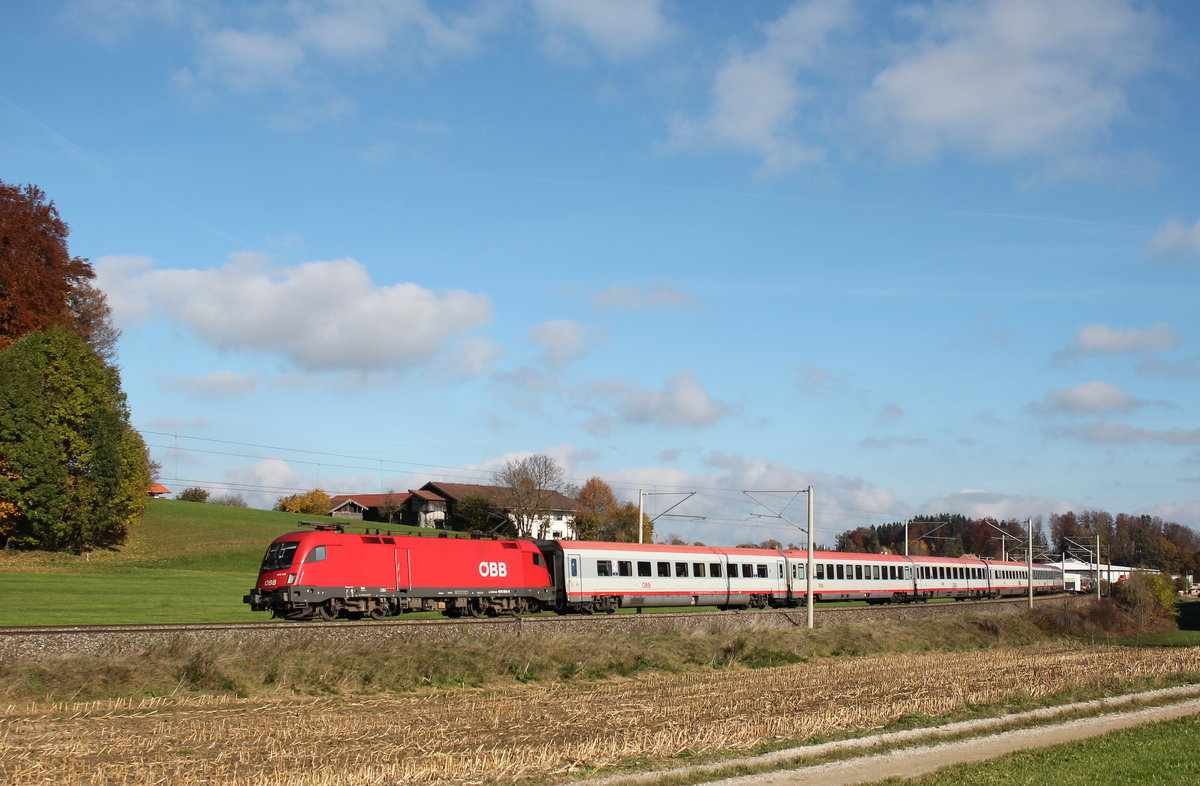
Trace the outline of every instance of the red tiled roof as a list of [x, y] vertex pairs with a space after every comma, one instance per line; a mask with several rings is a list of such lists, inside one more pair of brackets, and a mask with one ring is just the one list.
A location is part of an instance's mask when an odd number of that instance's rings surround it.
[[159, 483], [153, 483], [148, 486], [147, 493], [152, 494], [169, 494], [171, 490]]
[[[384, 503], [384, 498], [389, 496], [389, 493], [373, 493], [367, 494], [338, 495], [330, 498], [330, 506], [331, 510], [339, 507], [346, 502], [351, 500], [365, 507], [377, 507]], [[391, 492], [390, 495], [393, 499], [395, 504], [401, 504], [411, 495], [407, 492]]]

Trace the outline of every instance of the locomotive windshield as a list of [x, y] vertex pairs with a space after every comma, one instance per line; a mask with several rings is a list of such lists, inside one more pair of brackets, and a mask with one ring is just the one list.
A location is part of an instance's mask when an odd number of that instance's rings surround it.
[[271, 544], [268, 549], [264, 558], [261, 570], [265, 572], [286, 570], [291, 567], [295, 553], [299, 545], [299, 541], [279, 541]]

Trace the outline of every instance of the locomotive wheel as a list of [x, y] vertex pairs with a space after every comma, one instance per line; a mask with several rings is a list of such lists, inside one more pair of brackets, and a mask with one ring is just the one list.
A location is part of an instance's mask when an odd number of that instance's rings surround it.
[[381, 605], [375, 605], [369, 612], [369, 618], [374, 621], [379, 621], [383, 619], [387, 616], [387, 609]]
[[320, 605], [316, 609], [315, 618], [325, 621], [333, 621], [337, 616], [337, 611], [329, 603]]
[[484, 612], [482, 602], [469, 601], [467, 608], [467, 613], [474, 618], [478, 618], [482, 616]]

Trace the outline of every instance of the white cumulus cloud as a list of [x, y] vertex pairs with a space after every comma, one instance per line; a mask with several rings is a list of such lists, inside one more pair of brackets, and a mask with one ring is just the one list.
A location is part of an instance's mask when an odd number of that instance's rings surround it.
[[546, 47], [550, 54], [561, 57], [570, 57], [581, 44], [593, 48], [606, 57], [613, 59], [622, 59], [642, 55], [672, 38], [676, 30], [663, 13], [661, 0], [573, 0], [569, 3], [558, 0], [531, 0], [531, 6], [546, 35]]
[[1049, 391], [1041, 400], [1028, 405], [1027, 410], [1038, 414], [1092, 414], [1106, 412], [1128, 412], [1143, 406], [1145, 403], [1133, 397], [1117, 385], [1102, 381], [1087, 381], [1066, 389]]
[[546, 364], [555, 369], [560, 369], [572, 361], [580, 359], [586, 354], [589, 340], [595, 333], [579, 323], [571, 320], [552, 320], [535, 325], [529, 329], [527, 337], [530, 342], [542, 348]]
[[963, 150], [1004, 158], [1077, 151], [1106, 134], [1114, 122], [1128, 113], [1127, 99], [1135, 79], [1151, 68], [1159, 29], [1154, 14], [1127, 0], [1078, 0], [1048, 3], [1041, 0], [994, 0], [977, 2], [929, 5], [910, 12], [922, 30], [917, 42], [876, 75], [866, 102], [869, 118], [897, 151], [916, 156], [931, 156], [946, 150]]
[[582, 388], [578, 395], [588, 400], [594, 408], [605, 411], [590, 420], [585, 426], [594, 433], [608, 433], [615, 421], [630, 424], [696, 428], [712, 425], [724, 418], [730, 411], [730, 406], [709, 396], [692, 370], [683, 369], [668, 377], [662, 390], [647, 389], [635, 384], [612, 381], [590, 383], [585, 393]]
[[1166, 322], [1160, 321], [1146, 329], [1133, 327], [1129, 328], [1116, 328], [1101, 323], [1081, 325], [1077, 330], [1073, 347], [1067, 350], [1067, 354], [1102, 354], [1111, 355], [1131, 353], [1148, 353], [1174, 348], [1180, 344], [1180, 338], [1172, 326]]
[[155, 269], [139, 258], [100, 259], [96, 264], [104, 291], [118, 293], [112, 302], [117, 320], [153, 313], [189, 329], [201, 341], [223, 351], [248, 351], [280, 356], [304, 371], [386, 372], [421, 365], [438, 356], [457, 336], [492, 320], [492, 305], [486, 296], [460, 290], [437, 292], [410, 282], [384, 286], [373, 283], [365, 267], [352, 259], [310, 262], [287, 268], [253, 254], [239, 254], [223, 267], [205, 270]]
[[825, 154], [819, 147], [796, 139], [794, 124], [800, 109], [814, 99], [816, 95], [803, 87], [798, 78], [804, 70], [817, 64], [831, 37], [856, 20], [852, 4], [843, 0], [813, 0], [792, 5], [778, 20], [764, 27], [764, 43], [760, 48], [731, 55], [717, 70], [710, 92], [711, 106], [701, 117], [678, 116], [673, 120], [672, 143], [681, 148], [724, 146], [753, 151], [761, 157], [768, 172], [821, 161]]
[[1166, 261], [1200, 261], [1200, 219], [1189, 227], [1179, 220], [1172, 219], [1166, 222], [1161, 226], [1149, 243], [1149, 251], [1154, 257]]

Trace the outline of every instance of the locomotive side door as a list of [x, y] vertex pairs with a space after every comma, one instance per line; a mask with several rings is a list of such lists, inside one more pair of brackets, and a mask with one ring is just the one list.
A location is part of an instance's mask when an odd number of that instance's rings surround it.
[[410, 549], [399, 549], [394, 550], [395, 558], [396, 588], [399, 590], [407, 590], [411, 588], [410, 557]]

